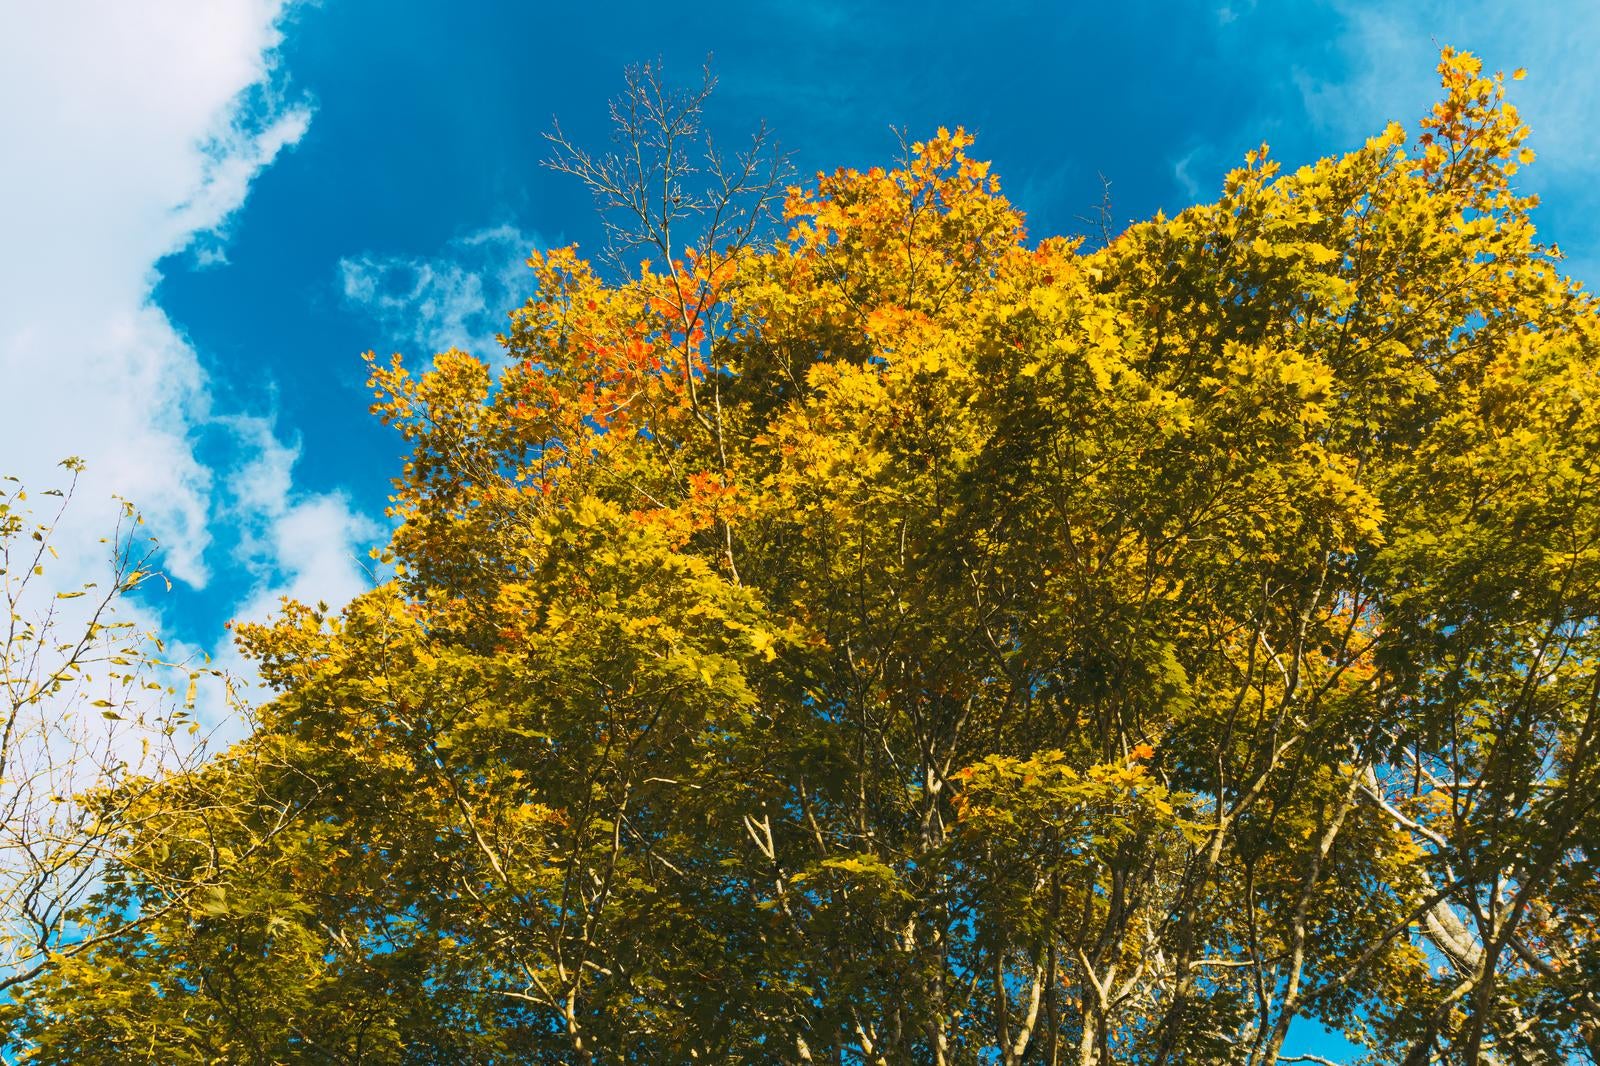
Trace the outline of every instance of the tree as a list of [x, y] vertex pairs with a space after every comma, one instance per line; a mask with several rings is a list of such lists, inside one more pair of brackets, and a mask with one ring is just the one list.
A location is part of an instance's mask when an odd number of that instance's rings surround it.
[[81, 917], [113, 927], [135, 912], [161, 915], [24, 989], [9, 1014], [17, 1038], [49, 1061], [277, 1062], [1276, 1063], [1297, 1017], [1345, 1031], [1382, 1061], [1453, 1063], [1600, 1060], [1599, 816], [1600, 326], [1596, 305], [1539, 242], [1512, 176], [1532, 158], [1501, 78], [1447, 49], [1441, 99], [1414, 144], [1394, 125], [1353, 153], [1282, 175], [1263, 147], [1227, 178], [1219, 201], [1134, 226], [1091, 254], [1067, 238], [1034, 242], [960, 129], [914, 144], [896, 169], [842, 170], [787, 193], [785, 240], [696, 247], [608, 280], [566, 248], [533, 256], [534, 296], [513, 314], [503, 370], [453, 350], [422, 371], [373, 362], [376, 410], [413, 448], [396, 490], [395, 579], [336, 614], [299, 606], [242, 634], [276, 693], [253, 736], [191, 780], [143, 792], [127, 827], [125, 876]]
[[[105, 568], [75, 587], [61, 587], [53, 572], [61, 555], [56, 546], [85, 463], [72, 457], [59, 464], [71, 475], [67, 487], [38, 493], [56, 503], [41, 516], [17, 477], [0, 480], [0, 779], [0, 993], [38, 976], [54, 963], [90, 949], [105, 932], [84, 928], [72, 917], [103, 873], [102, 861], [128, 826], [129, 812], [158, 770], [175, 780], [187, 764], [172, 739], [197, 731], [189, 710], [199, 672], [166, 659], [160, 642], [125, 615], [129, 594], [156, 578], [154, 543], [139, 535], [140, 518], [126, 502], [110, 535], [98, 539], [109, 555]], [[176, 708], [166, 700], [174, 675], [189, 682], [188, 699]]]

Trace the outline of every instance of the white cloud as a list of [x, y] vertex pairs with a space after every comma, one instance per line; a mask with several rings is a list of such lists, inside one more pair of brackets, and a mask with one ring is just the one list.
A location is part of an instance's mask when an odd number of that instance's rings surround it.
[[[181, 330], [152, 300], [160, 258], [187, 250], [201, 265], [224, 263], [228, 227], [257, 176], [304, 136], [312, 120], [312, 101], [294, 93], [275, 56], [291, 0], [53, 0], [8, 7], [0, 49], [0, 223], [9, 254], [0, 263], [0, 469], [39, 487], [63, 480], [53, 464], [66, 455], [83, 455], [89, 468], [59, 544], [64, 557], [58, 588], [94, 575], [103, 554], [96, 541], [112, 523], [111, 494], [134, 500], [162, 545], [166, 572], [199, 589], [217, 567], [244, 567], [255, 586], [238, 611], [253, 612], [283, 591], [335, 603], [363, 587], [358, 543], [376, 531], [342, 496], [297, 491], [291, 475], [296, 450], [282, 444], [263, 417], [218, 410], [201, 360]], [[196, 450], [199, 433], [225, 433], [243, 469], [211, 469]], [[229, 561], [207, 552], [223, 524], [245, 530], [246, 556]]]
[[230, 421], [238, 437], [253, 446], [253, 458], [229, 476], [229, 496], [235, 503], [234, 517], [242, 535], [235, 559], [255, 576], [254, 589], [235, 612], [240, 619], [259, 620], [275, 611], [280, 597], [287, 596], [304, 602], [342, 604], [371, 585], [363, 571], [365, 548], [379, 539], [385, 531], [377, 522], [355, 511], [341, 494], [306, 494], [293, 492], [292, 472], [300, 451], [280, 441], [268, 419], [241, 416]]
[[116, 492], [137, 500], [162, 536], [170, 572], [191, 584], [204, 584], [211, 474], [194, 456], [190, 435], [211, 414], [206, 380], [195, 353], [150, 298], [156, 260], [222, 224], [241, 201], [250, 178], [306, 124], [304, 108], [270, 109], [254, 127], [239, 106], [250, 87], [268, 79], [280, 8], [277, 0], [246, 3], [174, 2], [132, 5], [65, 0], [13, 9], [0, 48], [0, 143], [10, 164], [0, 174], [0, 227], [12, 252], [0, 267], [0, 377], [5, 393], [0, 431], [0, 467], [37, 482], [57, 459], [77, 453], [91, 462], [83, 496], [88, 501]]
[[387, 332], [389, 342], [436, 352], [456, 347], [490, 359], [499, 353], [495, 335], [505, 330], [507, 312], [524, 301], [531, 278], [523, 262], [531, 250], [542, 245], [540, 238], [503, 223], [452, 240], [439, 256], [377, 256], [369, 252], [341, 259], [338, 268], [340, 287], [347, 302], [365, 311]]

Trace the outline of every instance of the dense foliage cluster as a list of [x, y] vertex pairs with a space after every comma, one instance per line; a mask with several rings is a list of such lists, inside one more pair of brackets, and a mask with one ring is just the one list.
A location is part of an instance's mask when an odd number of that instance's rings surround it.
[[1342, 1030], [1390, 1063], [1531, 1063], [1600, 1056], [1600, 711], [1600, 317], [1537, 237], [1512, 175], [1531, 157], [1500, 78], [1447, 51], [1442, 96], [1415, 143], [1396, 125], [1352, 153], [1283, 175], [1264, 149], [1227, 177], [1220, 200], [1136, 225], [1093, 251], [1068, 238], [1033, 240], [961, 130], [914, 145], [899, 168], [836, 172], [788, 194], [789, 235], [772, 246], [702, 247], [608, 280], [567, 249], [534, 255], [535, 288], [493, 361], [446, 351], [424, 370], [374, 361], [377, 411], [413, 449], [395, 495], [394, 579], [337, 612], [297, 605], [242, 636], [276, 693], [251, 736], [201, 770], [140, 792], [102, 896], [78, 917], [106, 937], [26, 988], [7, 1009], [14, 1038], [40, 1062], [1043, 1063], [1276, 1063], [1295, 1018]]

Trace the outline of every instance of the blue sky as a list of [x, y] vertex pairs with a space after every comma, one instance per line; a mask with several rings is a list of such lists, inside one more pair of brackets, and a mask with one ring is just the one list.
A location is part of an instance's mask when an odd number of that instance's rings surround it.
[[364, 549], [383, 537], [382, 507], [399, 458], [395, 440], [369, 417], [359, 353], [370, 348], [419, 356], [452, 343], [481, 348], [525, 292], [520, 262], [533, 246], [598, 242], [598, 226], [582, 189], [539, 165], [553, 115], [578, 143], [603, 145], [606, 107], [627, 64], [661, 58], [670, 77], [692, 80], [709, 52], [719, 81], [709, 120], [730, 144], [765, 118], [802, 172], [889, 162], [898, 126], [919, 137], [941, 124], [968, 126], [1038, 235], [1084, 230], [1108, 179], [1118, 224], [1212, 197], [1223, 172], [1264, 139], [1289, 166], [1352, 147], [1393, 118], [1411, 125], [1431, 101], [1439, 45], [1476, 50], [1491, 67], [1530, 70], [1515, 91], [1541, 159], [1522, 176], [1543, 198], [1540, 229], [1569, 252], [1576, 275], [1600, 274], [1600, 63], [1600, 6], [1590, 2], [1220, 2], [1020, 3], [727, 2], [551, 5], [503, 0], [419, 4], [402, 0], [53, 0], [49, 4], [0, 3], [0, 230], [9, 253], [0, 266], [0, 465], [42, 486], [62, 455], [83, 454], [92, 464], [72, 542], [90, 557], [113, 491], [135, 499], [166, 548], [174, 592], [143, 606], [150, 620], [192, 648], [224, 651], [224, 620], [262, 614], [283, 592], [337, 603], [362, 587]]

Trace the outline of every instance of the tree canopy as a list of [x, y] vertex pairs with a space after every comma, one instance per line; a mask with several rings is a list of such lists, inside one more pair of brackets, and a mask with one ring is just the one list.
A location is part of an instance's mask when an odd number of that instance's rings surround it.
[[1284, 173], [1263, 146], [1227, 177], [1218, 200], [1135, 225], [1101, 245], [1031, 236], [965, 132], [940, 130], [890, 169], [841, 170], [786, 192], [786, 235], [762, 244], [753, 224], [687, 243], [671, 233], [681, 194], [641, 183], [636, 230], [659, 257], [628, 274], [602, 274], [568, 248], [533, 255], [533, 291], [492, 357], [445, 351], [425, 367], [372, 360], [375, 409], [411, 449], [394, 494], [393, 578], [338, 612], [297, 604], [239, 634], [275, 692], [252, 735], [196, 771], [103, 797], [122, 825], [118, 857], [77, 922], [101, 938], [19, 990], [5, 1015], [24, 1057], [57, 1063], [1277, 1063], [1294, 1019], [1342, 1031], [1386, 1063], [1526, 1063], [1600, 1059], [1600, 632], [1600, 322], [1596, 305], [1539, 240], [1514, 176], [1532, 157], [1502, 79], [1447, 49], [1440, 98], [1414, 140], [1395, 124], [1352, 153]]

